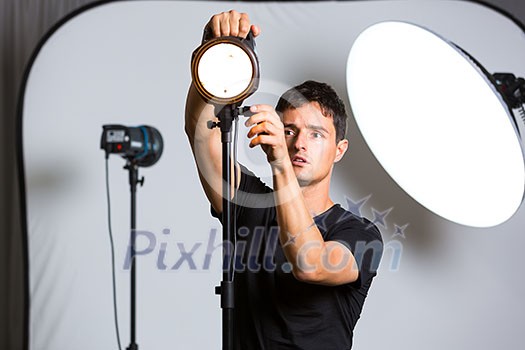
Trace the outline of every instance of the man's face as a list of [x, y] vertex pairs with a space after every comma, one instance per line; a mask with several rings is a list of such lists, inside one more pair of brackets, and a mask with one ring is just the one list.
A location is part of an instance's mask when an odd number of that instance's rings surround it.
[[289, 155], [297, 178], [301, 186], [313, 185], [323, 181], [329, 181], [334, 163], [340, 160], [346, 151], [347, 145], [347, 141], [343, 140], [336, 144], [336, 132], [332, 118], [326, 117], [322, 114], [320, 106], [317, 102], [310, 102], [298, 108], [285, 110], [282, 117], [285, 131]]

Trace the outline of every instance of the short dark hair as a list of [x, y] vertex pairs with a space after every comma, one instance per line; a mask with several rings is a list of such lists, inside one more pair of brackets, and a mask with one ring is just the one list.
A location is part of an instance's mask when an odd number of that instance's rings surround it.
[[336, 143], [345, 138], [347, 116], [344, 103], [339, 97], [333, 88], [329, 84], [309, 80], [288, 90], [281, 96], [276, 106], [276, 111], [281, 115], [285, 110], [298, 108], [310, 102], [317, 102], [320, 106], [322, 114], [326, 117], [332, 117], [336, 133]]

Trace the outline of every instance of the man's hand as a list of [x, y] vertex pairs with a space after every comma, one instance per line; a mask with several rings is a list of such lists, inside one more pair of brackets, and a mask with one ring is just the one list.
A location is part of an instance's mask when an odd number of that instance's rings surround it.
[[212, 38], [224, 36], [234, 36], [246, 38], [250, 30], [256, 38], [261, 32], [259, 27], [251, 24], [248, 14], [244, 13], [240, 13], [234, 10], [230, 10], [229, 12], [223, 12], [212, 16], [206, 26], [205, 30], [210, 31]]
[[274, 170], [281, 170], [290, 162], [286, 140], [284, 132], [284, 126], [280, 118], [271, 105], [252, 105], [250, 111], [254, 114], [244, 123], [250, 129], [247, 135], [251, 140], [249, 146], [252, 148], [260, 145], [267, 156], [268, 161]]

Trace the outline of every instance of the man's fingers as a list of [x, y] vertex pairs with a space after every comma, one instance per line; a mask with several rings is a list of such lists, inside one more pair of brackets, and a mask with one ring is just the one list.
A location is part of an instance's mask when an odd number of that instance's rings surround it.
[[213, 16], [206, 26], [210, 27], [214, 37], [227, 36], [237, 36], [245, 38], [251, 29], [253, 30], [256, 37], [260, 32], [259, 26], [251, 25], [248, 14], [244, 13], [240, 13], [234, 10], [230, 10], [230, 11], [217, 14]]
[[250, 129], [247, 135], [250, 138], [256, 135], [260, 134], [264, 134], [275, 135], [280, 134], [283, 132], [281, 130], [272, 124], [267, 122], [263, 122], [261, 123], [256, 125]]
[[281, 127], [282, 123], [281, 121], [272, 114], [264, 112], [251, 116], [245, 123], [245, 126], [250, 127], [263, 123], [265, 123], [276, 126], [277, 127]]
[[241, 14], [234, 10], [230, 10], [228, 14], [229, 24], [229, 34], [226, 35], [235, 36], [239, 36], [240, 26]]
[[229, 13], [226, 13], [224, 12], [220, 14], [220, 19], [219, 23], [220, 27], [220, 36], [226, 36], [230, 35], [230, 18]]
[[246, 38], [251, 28], [250, 21], [248, 14], [244, 13], [242, 13], [240, 17], [239, 24], [239, 31], [238, 36], [244, 38]]
[[275, 137], [270, 135], [260, 134], [258, 136], [254, 138], [250, 141], [249, 146], [251, 148], [253, 148], [259, 145], [263, 146], [264, 145], [272, 145], [272, 147], [275, 143]]
[[260, 35], [261, 31], [260, 27], [256, 25], [251, 25], [251, 30], [255, 38], [256, 37], [259, 35]]
[[280, 119], [275, 110], [273, 106], [265, 104], [257, 104], [250, 106], [250, 111], [253, 115], [245, 121], [246, 126], [256, 123], [260, 122], [261, 120], [266, 118], [271, 119]]
[[210, 20], [207, 26], [212, 31], [213, 37], [218, 37], [221, 35], [220, 16], [221, 15], [214, 15]]
[[254, 125], [258, 124], [262, 122], [268, 122], [277, 126], [281, 125], [282, 123], [280, 119], [276, 113], [273, 110], [269, 111], [264, 111], [258, 112], [246, 120], [245, 125], [245, 126], [250, 127]]
[[274, 111], [274, 107], [270, 106], [272, 105], [264, 104], [255, 104], [250, 107], [250, 111], [254, 113], [263, 112], [263, 111], [270, 112]]

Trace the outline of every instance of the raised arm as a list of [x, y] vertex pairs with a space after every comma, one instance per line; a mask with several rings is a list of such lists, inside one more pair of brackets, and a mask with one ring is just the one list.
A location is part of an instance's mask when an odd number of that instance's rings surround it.
[[[192, 82], [187, 95], [185, 114], [185, 129], [197, 166], [200, 180], [207, 197], [213, 207], [218, 213], [222, 213], [222, 160], [220, 130], [216, 128], [208, 129], [208, 120], [216, 121], [214, 106], [203, 99], [197, 91]], [[245, 38], [251, 29], [255, 37], [261, 32], [257, 26], [251, 24], [247, 14], [232, 10], [214, 15], [206, 25], [205, 29], [212, 38], [223, 36], [237, 36]], [[237, 165], [234, 170], [239, 172]]]
[[[248, 135], [251, 139], [250, 147], [261, 146], [265, 152], [273, 174], [274, 195], [276, 203], [277, 219], [280, 230], [280, 241], [287, 259], [293, 266], [292, 272], [299, 281], [327, 285], [339, 285], [353, 282], [358, 279], [359, 273], [353, 253], [344, 245], [336, 241], [325, 241], [314, 221], [312, 213], [317, 214], [332, 203], [328, 196], [329, 172], [314, 170], [324, 168], [319, 162], [319, 156], [335, 162], [343, 156], [347, 147], [347, 140], [335, 144], [335, 135], [329, 136], [328, 130], [322, 127], [322, 122], [315, 122], [326, 117], [315, 118], [303, 117], [315, 113], [315, 108], [299, 108], [300, 112], [288, 115], [297, 116], [288, 118], [283, 114], [284, 124], [271, 106], [265, 105], [253, 105], [250, 110], [255, 114], [245, 122], [250, 129]], [[297, 175], [301, 177], [302, 182], [309, 178], [312, 183], [300, 186]], [[308, 172], [322, 174], [318, 176], [304, 175]], [[305, 192], [309, 192], [309, 201], [305, 199]], [[301, 149], [301, 152], [295, 153], [295, 149]], [[318, 150], [316, 158], [314, 148]], [[298, 167], [297, 174], [293, 167]], [[304, 168], [305, 174], [300, 171]], [[318, 115], [322, 115], [319, 109]]]

